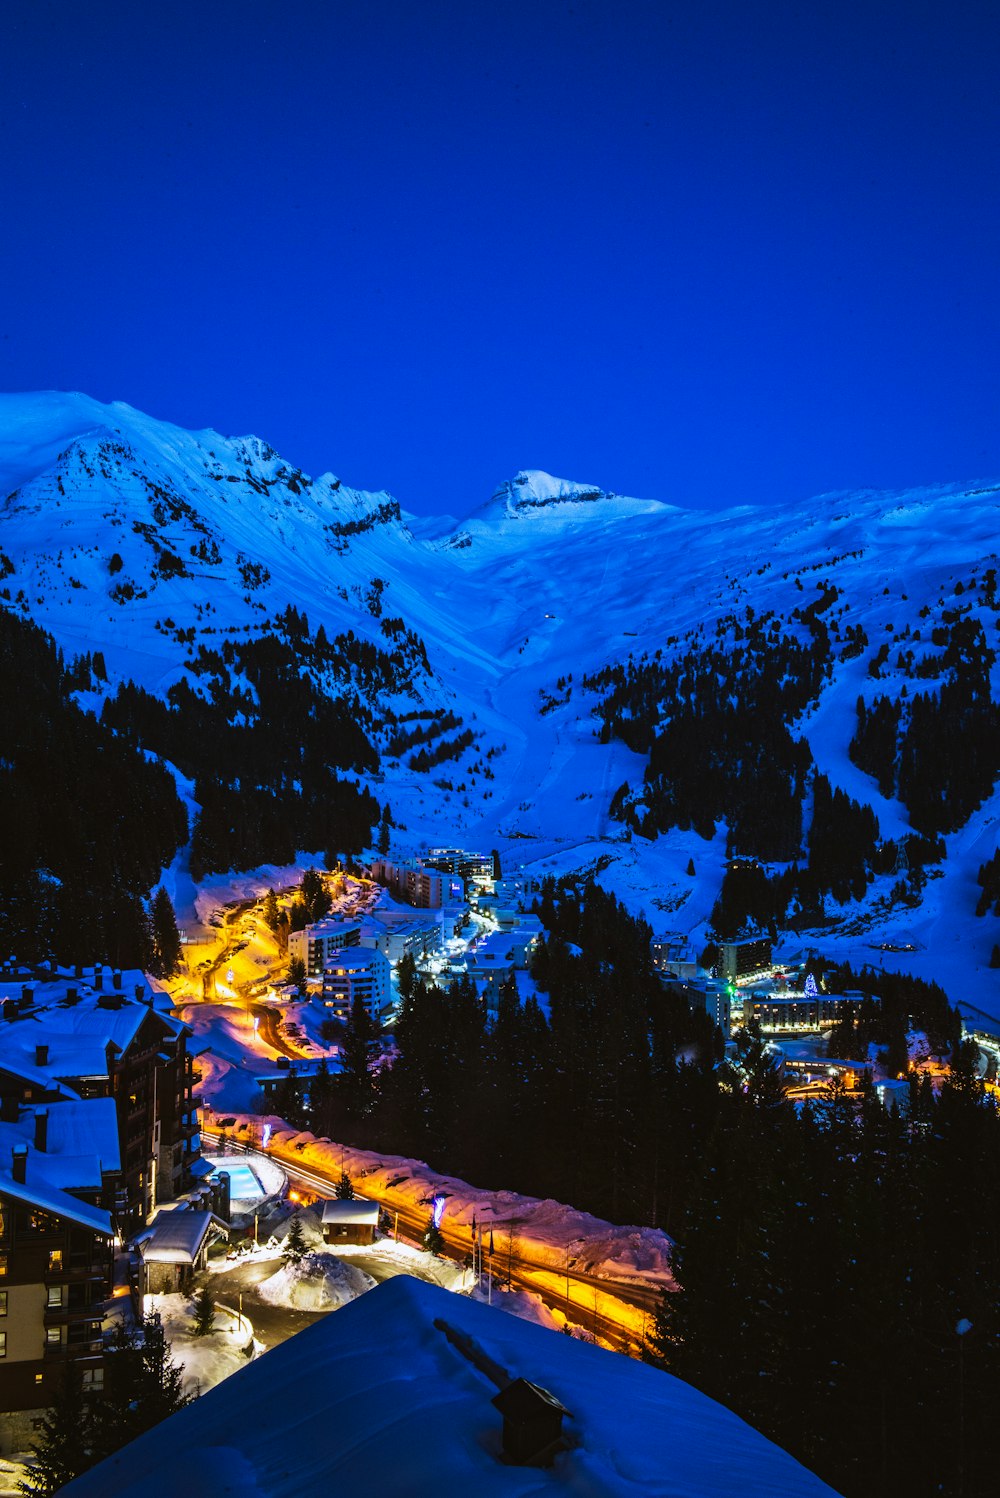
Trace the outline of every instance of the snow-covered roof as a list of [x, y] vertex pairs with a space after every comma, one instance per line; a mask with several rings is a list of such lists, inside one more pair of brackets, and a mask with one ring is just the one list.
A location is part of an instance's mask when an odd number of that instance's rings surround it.
[[23, 1184], [14, 1180], [9, 1165], [5, 1162], [0, 1167], [0, 1194], [30, 1207], [34, 1207], [92, 1230], [106, 1237], [113, 1236], [109, 1212], [79, 1200], [58, 1187], [36, 1178]]
[[161, 1210], [150, 1225], [135, 1237], [134, 1241], [145, 1262], [188, 1265], [194, 1264], [210, 1232], [225, 1227], [212, 1212], [187, 1209], [175, 1210]]
[[[0, 1160], [9, 1160], [14, 1147], [27, 1147], [26, 1178], [28, 1184], [67, 1190], [100, 1190], [103, 1174], [121, 1170], [120, 1146], [116, 1106], [112, 1098], [58, 1100], [44, 1109], [23, 1109], [17, 1122], [0, 1122]], [[35, 1148], [37, 1115], [41, 1110], [48, 1114], [44, 1149]]]
[[377, 1225], [380, 1207], [378, 1203], [359, 1198], [349, 1200], [329, 1199], [323, 1202], [322, 1224], [343, 1226], [354, 1225]]
[[[573, 1491], [637, 1497], [669, 1493], [672, 1498], [728, 1498], [742, 1492], [776, 1498], [834, 1498], [829, 1487], [724, 1407], [674, 1377], [409, 1277], [396, 1276], [287, 1340], [63, 1489], [69, 1498], [172, 1498], [197, 1476], [199, 1491], [237, 1492], [259, 1498], [301, 1498], [305, 1494], [368, 1491], [374, 1482], [382, 1492], [425, 1498], [458, 1492], [489, 1498], [532, 1498]], [[499, 1387], [455, 1346], [442, 1322], [511, 1375], [537, 1382], [573, 1414], [566, 1426], [578, 1442], [547, 1470], [507, 1465], [500, 1460], [502, 1416], [491, 1406]]]
[[[175, 1035], [183, 1026], [139, 1001], [123, 998], [119, 1007], [103, 1007], [91, 996], [71, 1006], [58, 1006], [40, 1010], [6, 1025], [1, 1032], [0, 1069], [6, 1069], [28, 1080], [51, 1086], [60, 1078], [102, 1079], [108, 1076], [107, 1047], [112, 1044], [122, 1054], [132, 1044], [146, 1019], [152, 1014], [158, 1026]], [[45, 1060], [40, 1060], [38, 1046], [45, 1046]]]

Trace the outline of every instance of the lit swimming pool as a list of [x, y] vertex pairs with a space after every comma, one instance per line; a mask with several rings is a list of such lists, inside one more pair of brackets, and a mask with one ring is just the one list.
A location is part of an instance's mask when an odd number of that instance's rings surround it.
[[203, 1156], [218, 1172], [226, 1171], [230, 1178], [230, 1196], [232, 1201], [251, 1202], [262, 1199], [266, 1193], [256, 1173], [246, 1159], [237, 1155], [228, 1156]]

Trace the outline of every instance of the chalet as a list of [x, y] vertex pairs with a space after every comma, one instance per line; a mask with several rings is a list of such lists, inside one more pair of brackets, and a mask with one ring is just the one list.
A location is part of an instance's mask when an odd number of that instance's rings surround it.
[[322, 1229], [324, 1241], [330, 1244], [371, 1244], [375, 1238], [380, 1208], [378, 1203], [360, 1198], [346, 1200], [332, 1199], [323, 1201], [322, 1218]]
[[159, 1210], [150, 1225], [136, 1236], [133, 1242], [139, 1253], [142, 1267], [141, 1290], [143, 1294], [184, 1292], [197, 1273], [205, 1269], [210, 1245], [215, 1239], [228, 1233], [228, 1225], [210, 1210], [189, 1206]]

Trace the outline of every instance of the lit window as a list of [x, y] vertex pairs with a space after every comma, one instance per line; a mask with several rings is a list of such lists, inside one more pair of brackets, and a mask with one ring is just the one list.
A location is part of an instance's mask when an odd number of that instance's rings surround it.
[[7, 1336], [6, 1332], [0, 1332], [0, 1357], [5, 1357], [7, 1348], [6, 1349]]
[[7, 1254], [0, 1254], [0, 1277], [5, 1277], [8, 1271]]
[[49, 1346], [59, 1346], [62, 1342], [62, 1327], [50, 1327], [46, 1329], [46, 1344]]
[[8, 1292], [5, 1290], [0, 1291], [0, 1317], [7, 1315], [8, 1309]]
[[63, 1287], [60, 1285], [48, 1286], [47, 1299], [48, 1306], [57, 1308], [62, 1306], [63, 1302]]
[[48, 1258], [48, 1271], [51, 1275], [63, 1272], [63, 1252], [60, 1248], [49, 1251]]

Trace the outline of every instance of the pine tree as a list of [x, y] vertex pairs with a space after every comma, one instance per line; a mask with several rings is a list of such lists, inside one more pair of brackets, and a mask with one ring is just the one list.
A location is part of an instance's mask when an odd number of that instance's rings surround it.
[[131, 1329], [117, 1328], [106, 1355], [104, 1392], [92, 1405], [96, 1459], [102, 1459], [192, 1401], [183, 1391], [181, 1368], [173, 1361], [158, 1313], [143, 1316], [139, 1325]]
[[351, 1178], [346, 1169], [342, 1169], [341, 1177], [336, 1186], [335, 1191], [335, 1198], [339, 1200], [353, 1200], [355, 1194]]
[[272, 931], [276, 931], [278, 927], [280, 914], [276, 894], [273, 888], [269, 888], [263, 903], [263, 916], [266, 923]]
[[297, 1215], [292, 1221], [289, 1231], [286, 1237], [282, 1254], [284, 1264], [298, 1264], [307, 1252], [307, 1248], [300, 1220]]
[[32, 1447], [32, 1465], [19, 1485], [21, 1492], [34, 1498], [49, 1498], [96, 1461], [91, 1444], [91, 1423], [89, 1411], [84, 1399], [79, 1365], [72, 1360], [66, 1364], [51, 1407], [42, 1418], [41, 1434]]
[[353, 999], [350, 1017], [346, 1026], [339, 1054], [341, 1073], [337, 1083], [338, 1093], [343, 1102], [349, 1120], [353, 1123], [361, 1122], [370, 1110], [374, 1085], [370, 1067], [372, 1045], [378, 1034], [378, 1028], [371, 1018], [366, 1004], [359, 994]]
[[206, 1286], [199, 1293], [194, 1302], [194, 1334], [199, 1337], [205, 1336], [211, 1333], [215, 1327], [215, 1303], [211, 1290]]
[[423, 1245], [426, 1250], [435, 1256], [440, 1256], [444, 1246], [444, 1241], [439, 1228], [435, 1222], [433, 1213], [423, 1237]]
[[153, 897], [151, 909], [151, 931], [156, 975], [163, 977], [172, 977], [179, 969], [182, 947], [173, 906], [167, 891], [161, 885]]
[[390, 842], [390, 809], [387, 804], [383, 811], [379, 827], [377, 841], [377, 852], [384, 857], [389, 852]]

